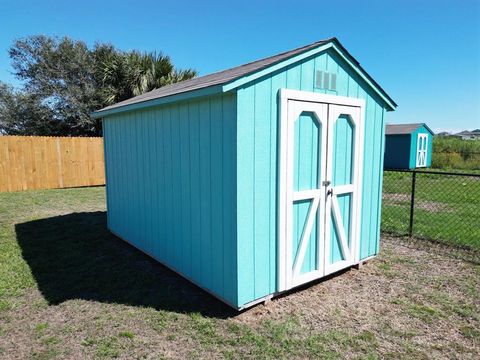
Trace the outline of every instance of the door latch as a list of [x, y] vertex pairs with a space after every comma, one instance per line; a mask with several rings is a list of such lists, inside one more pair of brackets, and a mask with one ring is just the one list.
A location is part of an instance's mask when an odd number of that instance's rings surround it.
[[323, 181], [322, 184], [322, 186], [329, 186], [331, 183], [331, 181]]

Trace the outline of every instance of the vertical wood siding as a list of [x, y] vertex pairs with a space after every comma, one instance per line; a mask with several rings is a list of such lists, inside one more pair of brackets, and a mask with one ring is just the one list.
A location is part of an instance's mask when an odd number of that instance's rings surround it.
[[[379, 235], [384, 126], [384, 109], [381, 101], [369, 88], [335, 53], [327, 51], [260, 79], [237, 90], [237, 190], [238, 280], [239, 304], [246, 303], [275, 292], [276, 288], [277, 194], [277, 162], [278, 109], [277, 96], [278, 89], [285, 88], [361, 98], [366, 100], [364, 135], [365, 133], [360, 248], [361, 259], [377, 254], [379, 245]], [[337, 91], [314, 88], [316, 70], [331, 72], [337, 74]]]
[[[392, 135], [386, 136], [385, 143], [386, 148], [384, 155], [384, 167], [392, 169], [406, 169], [411, 168], [411, 144], [412, 140], [410, 134], [406, 134], [404, 135]], [[413, 168], [415, 165], [413, 163]]]
[[107, 117], [104, 121], [107, 187], [108, 227], [117, 235], [231, 304], [237, 305], [236, 258], [236, 172], [235, 164], [236, 128], [235, 122], [236, 100], [233, 94], [180, 103]]

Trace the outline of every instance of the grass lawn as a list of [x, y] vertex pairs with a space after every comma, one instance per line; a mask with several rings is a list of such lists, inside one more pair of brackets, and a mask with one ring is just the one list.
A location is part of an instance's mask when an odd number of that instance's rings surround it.
[[107, 232], [103, 187], [75, 189], [0, 193], [0, 358], [36, 359], [139, 358], [280, 359], [326, 358], [381, 359], [480, 358], [480, 265], [462, 260], [445, 246], [393, 238], [383, 238], [381, 254], [359, 270], [350, 270], [241, 313], [236, 312]]
[[[425, 238], [472, 249], [480, 250], [480, 178], [457, 176], [450, 176], [430, 174], [417, 174], [416, 181], [414, 221], [413, 226], [414, 236]], [[408, 234], [410, 205], [411, 183], [412, 174], [408, 173], [384, 171], [382, 221], [382, 231], [403, 235]]]

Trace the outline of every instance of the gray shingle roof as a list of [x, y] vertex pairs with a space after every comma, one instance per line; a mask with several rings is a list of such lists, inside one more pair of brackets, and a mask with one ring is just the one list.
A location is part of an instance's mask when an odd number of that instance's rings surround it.
[[288, 59], [307, 51], [328, 43], [333, 42], [342, 52], [375, 87], [380, 94], [385, 97], [392, 107], [392, 111], [397, 105], [372, 77], [361, 67], [359, 62], [350, 54], [336, 38], [324, 39], [308, 45], [239, 66], [226, 70], [203, 76], [187, 80], [160, 88], [106, 107], [91, 114], [95, 117], [100, 117], [104, 112], [115, 111], [123, 111], [117, 109], [125, 106], [147, 102], [153, 100], [167, 97], [178, 94], [184, 93], [214, 86], [222, 86], [241, 78], [267, 68]]
[[322, 40], [293, 50], [255, 61], [226, 70], [195, 78], [162, 87], [140, 95], [109, 106], [98, 111], [104, 111], [123, 106], [169, 96], [216, 85], [222, 85], [241, 77], [265, 68], [286, 59], [329, 42], [333, 39]]
[[391, 125], [387, 124], [385, 134], [388, 135], [395, 135], [410, 134], [412, 133], [420, 127], [426, 125], [423, 123], [414, 123], [410, 124], [399, 124]]

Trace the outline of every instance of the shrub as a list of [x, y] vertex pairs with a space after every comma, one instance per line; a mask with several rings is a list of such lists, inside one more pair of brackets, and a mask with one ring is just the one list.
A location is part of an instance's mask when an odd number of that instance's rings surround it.
[[457, 138], [434, 137], [433, 143], [432, 168], [443, 169], [480, 170], [480, 141], [455, 139]]

